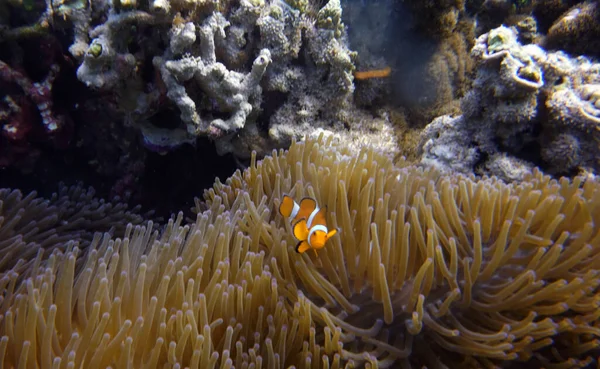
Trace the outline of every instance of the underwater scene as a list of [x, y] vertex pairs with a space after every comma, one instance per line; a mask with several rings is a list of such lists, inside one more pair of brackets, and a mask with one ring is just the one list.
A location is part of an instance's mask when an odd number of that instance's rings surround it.
[[600, 368], [600, 0], [0, 0], [0, 369], [165, 369], [516, 368]]

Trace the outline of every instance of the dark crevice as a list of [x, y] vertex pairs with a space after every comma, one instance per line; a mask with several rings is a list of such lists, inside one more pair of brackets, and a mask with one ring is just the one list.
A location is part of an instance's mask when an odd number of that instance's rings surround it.
[[[140, 204], [143, 211], [154, 210], [157, 217], [166, 218], [183, 210], [187, 216], [193, 217], [189, 209], [194, 205], [194, 197], [202, 198], [204, 190], [212, 186], [216, 177], [223, 181], [234, 173], [237, 167], [232, 155], [218, 156], [212, 143], [207, 139], [199, 139], [196, 147], [184, 145], [166, 155], [162, 155], [148, 151], [142, 166], [141, 174], [132, 176], [134, 190], [126, 201], [132, 206]], [[97, 197], [108, 199], [112, 198], [114, 189], [123, 178], [115, 175], [101, 175], [90, 163], [94, 158], [78, 147], [62, 151], [49, 147], [43, 149], [32, 171], [28, 173], [23, 173], [14, 167], [0, 169], [0, 188], [8, 188], [19, 189], [25, 193], [35, 190], [39, 196], [48, 197], [57, 190], [60, 182], [70, 185], [81, 183], [86, 187], [94, 187]]]

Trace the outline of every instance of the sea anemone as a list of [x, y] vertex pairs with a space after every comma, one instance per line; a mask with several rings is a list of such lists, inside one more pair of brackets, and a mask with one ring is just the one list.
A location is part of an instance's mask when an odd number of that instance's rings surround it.
[[[396, 162], [384, 153], [367, 147], [357, 154], [336, 141], [321, 137], [293, 143], [289, 150], [276, 152], [257, 162], [206, 192], [195, 223], [184, 224], [182, 213], [156, 232], [152, 221], [145, 226], [128, 226], [121, 239], [99, 234], [82, 250], [73, 241], [53, 249], [46, 258], [38, 255], [26, 268], [5, 270], [0, 279], [0, 361], [7, 367], [219, 368], [300, 367], [306, 368], [375, 367], [488, 367], [505, 365], [506, 361], [539, 362], [545, 366], [574, 367], [588, 364], [586, 353], [598, 346], [600, 232], [595, 220], [600, 218], [600, 184], [583, 178], [554, 180], [535, 171], [522, 184], [506, 184], [496, 179], [446, 175]], [[296, 198], [311, 196], [328, 208], [328, 224], [339, 231], [318, 254], [297, 254], [290, 226], [276, 211], [284, 192]]]

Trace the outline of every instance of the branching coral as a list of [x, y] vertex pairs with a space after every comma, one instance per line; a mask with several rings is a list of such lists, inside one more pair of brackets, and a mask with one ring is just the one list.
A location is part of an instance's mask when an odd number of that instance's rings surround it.
[[[157, 56], [154, 60], [155, 67], [160, 70], [164, 82], [168, 90], [167, 96], [176, 103], [181, 111], [181, 120], [186, 123], [188, 132], [195, 135], [202, 132], [214, 138], [233, 133], [243, 128], [249, 114], [260, 106], [262, 89], [259, 84], [271, 60], [271, 52], [267, 49], [262, 49], [254, 61], [250, 72], [245, 74], [230, 70], [223, 64], [217, 61], [216, 38], [225, 38], [225, 29], [230, 23], [219, 13], [215, 13], [205, 21], [200, 28], [201, 50], [201, 57], [188, 56], [178, 60], [165, 61]], [[195, 102], [188, 95], [182, 83], [195, 78], [201, 87], [209, 97], [214, 99], [223, 111], [230, 112], [231, 116], [226, 120], [218, 118], [208, 122], [203, 122], [197, 111]]]
[[[102, 90], [105, 102], [117, 101], [118, 119], [139, 131], [148, 149], [164, 153], [184, 144], [195, 143], [198, 137], [207, 137], [215, 141], [218, 153], [223, 155], [234, 150], [233, 155], [245, 160], [251, 156], [244, 142], [255, 141], [254, 147], [267, 154], [274, 146], [280, 147], [289, 145], [290, 135], [327, 126], [334, 126], [352, 106], [354, 55], [346, 46], [345, 31], [340, 19], [341, 7], [339, 0], [331, 0], [318, 12], [307, 4], [297, 9], [283, 1], [242, 0], [238, 1], [135, 1], [125, 0], [95, 4], [79, 4], [80, 11], [55, 4], [59, 15], [71, 21], [65, 28], [73, 28], [75, 41], [70, 49], [79, 63], [77, 76], [88, 88]], [[300, 127], [294, 132], [281, 128], [289, 123], [296, 128], [301, 117], [310, 122], [309, 127]], [[153, 117], [176, 112], [178, 116], [157, 122]], [[258, 130], [262, 137], [260, 141], [253, 140]], [[269, 96], [268, 103], [263, 103], [263, 96]], [[307, 104], [313, 106], [314, 110], [306, 109]], [[346, 130], [340, 123], [337, 130]]]
[[[574, 367], [586, 364], [585, 353], [598, 346], [600, 232], [594, 221], [600, 217], [600, 184], [590, 181], [553, 180], [534, 171], [521, 185], [507, 185], [495, 179], [451, 176], [394, 163], [388, 155], [366, 148], [359, 155], [329, 139], [318, 138], [292, 144], [288, 152], [279, 151], [207, 191], [195, 224], [182, 225], [182, 216], [170, 221], [161, 233], [145, 227], [129, 227], [121, 239], [98, 235], [83, 254], [74, 244], [19, 272], [28, 278], [15, 284], [19, 271], [9, 271], [1, 281], [0, 360], [7, 366], [136, 367], [244, 368], [255, 367], [312, 367], [338, 368], [348, 364], [367, 367], [489, 367], [513, 360], [540, 360], [544, 366]], [[340, 231], [318, 255], [296, 254], [289, 225], [276, 211], [283, 192], [298, 198], [309, 194], [328, 207], [329, 223]], [[78, 261], [83, 265], [78, 273], [75, 266]]]
[[[54, 105], [53, 88], [60, 71], [60, 64], [53, 61], [54, 55], [43, 55], [50, 59], [47, 74], [43, 80], [36, 83], [22, 66], [14, 67], [0, 60], [0, 167], [6, 167], [33, 160], [38, 155], [37, 142], [44, 141], [51, 143], [56, 147], [60, 147], [71, 138], [70, 121], [63, 116], [56, 113]], [[41, 40], [39, 49], [44, 50], [44, 45], [53, 46], [53, 41]], [[24, 171], [28, 165], [22, 165]]]

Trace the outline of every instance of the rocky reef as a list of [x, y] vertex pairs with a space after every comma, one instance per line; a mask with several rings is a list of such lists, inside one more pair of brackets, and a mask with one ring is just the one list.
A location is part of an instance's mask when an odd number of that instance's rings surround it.
[[[0, 116], [2, 127], [0, 163], [3, 168], [16, 168], [23, 173], [39, 171], [38, 161], [54, 151], [69, 150], [90, 163], [92, 173], [113, 178], [112, 194], [133, 193], [132, 179], [143, 177], [152, 154], [167, 155], [178, 152], [195, 153], [198, 146], [209, 146], [231, 166], [246, 164], [253, 150], [261, 156], [305, 135], [332, 134], [358, 146], [371, 144], [420, 161], [434, 124], [421, 135], [420, 129], [432, 121], [461, 116], [467, 126], [482, 127], [451, 166], [481, 173], [501, 173], [486, 167], [538, 166], [551, 173], [568, 174], [596, 170], [596, 147], [590, 142], [585, 121], [595, 117], [596, 86], [594, 60], [598, 4], [594, 1], [553, 2], [547, 6], [535, 1], [390, 1], [368, 4], [356, 1], [270, 1], [256, 0], [234, 1], [109, 1], [53, 0], [43, 4], [13, 0], [0, 5], [0, 58], [2, 97]], [[492, 46], [485, 46], [490, 33], [495, 34]], [[510, 118], [509, 102], [517, 116]], [[559, 163], [567, 151], [568, 163]], [[504, 179], [519, 177], [505, 172]], [[496, 97], [493, 88], [503, 89]]]
[[[168, 156], [175, 166], [204, 161], [203, 170], [217, 174], [211, 167], [213, 162], [230, 171], [247, 164], [252, 150], [264, 155], [274, 148], [287, 147], [292, 139], [326, 132], [355, 143], [356, 147], [366, 144], [385, 147], [394, 152], [399, 152], [390, 114], [383, 111], [375, 115], [357, 107], [353, 100], [356, 52], [350, 50], [340, 2], [335, 0], [324, 3], [272, 1], [109, 1], [53, 0], [44, 4], [13, 1], [0, 4], [0, 122], [1, 126], [0, 167], [15, 175], [32, 175], [54, 185], [61, 179], [50, 174], [70, 167], [87, 175], [75, 179], [109, 182], [105, 195], [149, 197], [134, 184], [152, 175], [151, 162], [166, 161], [155, 156]], [[210, 160], [204, 152], [211, 150], [215, 153]]]
[[[214, 140], [219, 154], [232, 153], [239, 158], [248, 158], [252, 149], [268, 150], [272, 147], [289, 144], [291, 137], [298, 137], [308, 129], [323, 128], [331, 119], [316, 120], [318, 115], [335, 116], [349, 107], [348, 100], [353, 91], [354, 53], [347, 48], [339, 1], [332, 0], [311, 16], [303, 6], [295, 7], [282, 1], [271, 2], [246, 0], [238, 3], [152, 1], [148, 3], [124, 2], [109, 2], [79, 9], [72, 4], [62, 4], [57, 9], [62, 17], [86, 30], [89, 38], [76, 34], [69, 50], [78, 61], [77, 78], [89, 88], [123, 98], [118, 100], [116, 109], [121, 111], [125, 122], [139, 130], [145, 147], [155, 151], [168, 151], [180, 145], [192, 143], [200, 136]], [[169, 109], [179, 110], [170, 124], [154, 124], [149, 118]], [[263, 147], [250, 144], [261, 133], [270, 145]], [[267, 130], [256, 131], [256, 125], [267, 126]], [[268, 117], [260, 114], [270, 109]]]
[[502, 26], [478, 37], [471, 54], [476, 63], [477, 72], [472, 88], [461, 101], [462, 114], [457, 116], [444, 116], [437, 118], [423, 130], [421, 146], [423, 162], [441, 169], [470, 173], [474, 171], [498, 176], [508, 181], [519, 180], [537, 164], [552, 174], [598, 173], [600, 152], [600, 64], [585, 56], [573, 57], [561, 51], [549, 52], [534, 44], [522, 45], [518, 40], [518, 32], [514, 29]]

